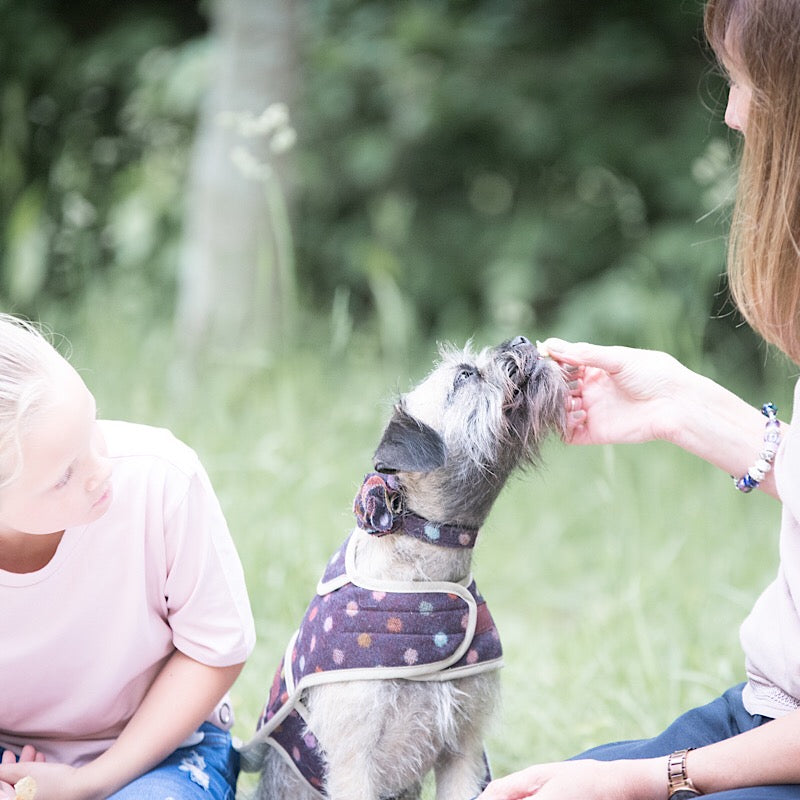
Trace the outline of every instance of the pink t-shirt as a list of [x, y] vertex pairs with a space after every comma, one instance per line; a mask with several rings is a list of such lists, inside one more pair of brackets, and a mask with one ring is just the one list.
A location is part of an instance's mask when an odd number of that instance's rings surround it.
[[[782, 517], [779, 543], [780, 562], [776, 579], [765, 589], [741, 627], [740, 638], [745, 652], [748, 682], [743, 695], [745, 708], [751, 713], [776, 718], [800, 707], [800, 380], [794, 389], [794, 408], [791, 428], [784, 427], [783, 440], [775, 461], [774, 471], [777, 490], [782, 503]], [[754, 546], [768, 546], [769, 537]]]
[[88, 525], [66, 530], [53, 558], [42, 570], [24, 575], [0, 571], [0, 745], [17, 747], [30, 742], [50, 760], [80, 765], [106, 750], [138, 707], [157, 673], [175, 648], [201, 663], [221, 667], [243, 662], [252, 650], [256, 636], [241, 565], [211, 483], [194, 452], [165, 430], [121, 422], [101, 422], [113, 465], [113, 503], [100, 519]]

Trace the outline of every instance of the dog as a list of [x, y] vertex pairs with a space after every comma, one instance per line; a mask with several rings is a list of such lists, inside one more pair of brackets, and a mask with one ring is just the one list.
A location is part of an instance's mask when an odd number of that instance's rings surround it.
[[314, 598], [278, 669], [256, 735], [240, 749], [243, 770], [260, 771], [257, 800], [418, 800], [425, 775], [434, 770], [437, 800], [466, 800], [479, 794], [491, 778], [482, 740], [498, 700], [502, 649], [492, 618], [471, 577], [472, 550], [480, 527], [510, 474], [518, 467], [538, 463], [541, 443], [550, 433], [564, 434], [567, 384], [559, 367], [522, 336], [488, 349], [440, 347], [440, 361], [428, 377], [398, 401], [374, 455], [374, 473], [368, 475], [354, 501], [357, 526], [329, 562]]

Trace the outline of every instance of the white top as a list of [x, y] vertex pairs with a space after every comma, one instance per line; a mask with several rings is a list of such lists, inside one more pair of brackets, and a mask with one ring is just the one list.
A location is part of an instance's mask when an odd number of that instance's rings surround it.
[[220, 507], [207, 476], [195, 453], [165, 430], [121, 422], [101, 422], [113, 468], [113, 502], [105, 514], [92, 524], [66, 530], [52, 560], [41, 570], [28, 574], [0, 573], [0, 746], [34, 745], [48, 760], [80, 765], [96, 757], [111, 745], [140, 704], [157, 673], [175, 649], [206, 665], [220, 667], [244, 662], [254, 646], [255, 634], [242, 568]]
[[779, 545], [780, 561], [777, 577], [764, 591], [740, 629], [740, 639], [745, 652], [748, 681], [743, 697], [745, 707], [749, 713], [773, 717], [781, 716], [800, 707], [800, 380], [794, 389], [794, 406], [791, 429], [784, 428], [783, 439], [774, 464], [776, 487], [783, 505]]

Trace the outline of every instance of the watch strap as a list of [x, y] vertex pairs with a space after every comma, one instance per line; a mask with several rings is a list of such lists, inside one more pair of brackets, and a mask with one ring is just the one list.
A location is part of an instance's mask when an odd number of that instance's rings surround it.
[[690, 779], [687, 772], [687, 756], [692, 748], [688, 748], [673, 752], [668, 758], [667, 768], [668, 776], [668, 800], [687, 800], [701, 795]]

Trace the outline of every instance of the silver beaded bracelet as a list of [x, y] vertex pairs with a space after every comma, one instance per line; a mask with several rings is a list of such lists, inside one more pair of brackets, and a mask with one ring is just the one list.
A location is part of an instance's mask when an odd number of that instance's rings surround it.
[[748, 493], [759, 486], [771, 469], [781, 440], [780, 427], [780, 422], [777, 418], [777, 407], [772, 403], [765, 403], [762, 407], [762, 413], [767, 419], [763, 440], [763, 447], [758, 459], [741, 478], [733, 478], [735, 486], [741, 492]]

